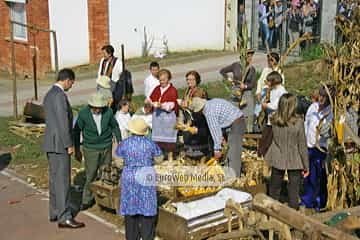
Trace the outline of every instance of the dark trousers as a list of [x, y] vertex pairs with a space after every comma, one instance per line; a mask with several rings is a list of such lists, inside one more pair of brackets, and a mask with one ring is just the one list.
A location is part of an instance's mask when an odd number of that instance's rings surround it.
[[[289, 207], [290, 207], [297, 210], [299, 209], [299, 193], [301, 181], [301, 171], [303, 170], [287, 170], [288, 174], [288, 183], [287, 187], [288, 189], [288, 203]], [[269, 193], [270, 197], [274, 198], [276, 200], [280, 200], [280, 198], [281, 188], [285, 172], [285, 170], [282, 170], [272, 167], [271, 180], [270, 179]]]
[[281, 46], [280, 42], [282, 39], [281, 40], [282, 35], [281, 37], [282, 31], [282, 25], [279, 26], [274, 29], [274, 33], [272, 45], [272, 48], [278, 48], [278, 41], [279, 43], [279, 49]]
[[228, 166], [234, 170], [236, 175], [236, 177], [240, 177], [241, 171], [241, 157], [242, 151], [243, 137], [246, 127], [246, 123], [244, 118], [240, 118], [240, 119], [234, 121], [230, 128], [230, 131], [228, 135], [228, 145], [229, 147], [226, 158], [228, 163]]
[[315, 208], [316, 211], [320, 211], [320, 209], [325, 207], [327, 202], [327, 177], [326, 173], [325, 166], [326, 153], [322, 152], [316, 148], [308, 148], [309, 156], [309, 166], [310, 170], [309, 176], [304, 179], [304, 193], [301, 198], [302, 204], [309, 208]]
[[127, 215], [125, 217], [125, 232], [126, 240], [139, 240], [140, 238], [143, 240], [152, 240], [155, 238], [155, 234], [156, 216], [151, 216], [135, 215], [131, 216]]
[[82, 199], [82, 203], [85, 204], [91, 204], [91, 203], [94, 199], [93, 195], [90, 189], [90, 186], [93, 181], [97, 178], [98, 174], [98, 169], [103, 165], [110, 164], [112, 159], [112, 151], [111, 147], [107, 149], [99, 150], [93, 149], [89, 149], [84, 147], [83, 149], [84, 155], [85, 168], [86, 176], [86, 181], [84, 185], [84, 187]]
[[64, 221], [72, 218], [70, 206], [70, 156], [67, 154], [51, 153], [47, 153], [47, 157], [49, 162], [49, 216], [51, 220], [57, 218], [60, 223]]

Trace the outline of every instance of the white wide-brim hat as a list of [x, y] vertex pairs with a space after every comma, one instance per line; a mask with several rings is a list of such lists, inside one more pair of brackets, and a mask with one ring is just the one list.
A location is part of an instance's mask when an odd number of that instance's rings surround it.
[[137, 117], [138, 118], [131, 119], [128, 123], [128, 128], [130, 132], [136, 135], [147, 135], [148, 133], [149, 126], [148, 125], [143, 118]]
[[110, 89], [111, 88], [110, 83], [110, 78], [107, 76], [105, 75], [100, 76], [97, 80], [97, 84], [101, 87], [106, 89]]
[[197, 97], [193, 97], [195, 98], [192, 98], [191, 102], [188, 108], [192, 111], [194, 112], [198, 112], [202, 110], [203, 109], [205, 105], [207, 100], [202, 98]]
[[88, 104], [92, 107], [96, 107], [101, 108], [107, 106], [107, 101], [106, 97], [102, 94], [98, 92], [96, 93], [91, 95], [91, 97], [89, 101], [88, 100]]

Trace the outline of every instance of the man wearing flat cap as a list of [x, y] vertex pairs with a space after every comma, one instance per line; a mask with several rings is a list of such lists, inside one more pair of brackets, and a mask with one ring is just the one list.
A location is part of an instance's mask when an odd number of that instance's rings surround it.
[[246, 132], [252, 132], [253, 130], [254, 117], [255, 101], [254, 96], [252, 92], [253, 88], [256, 88], [256, 71], [252, 63], [255, 52], [253, 49], [248, 49], [246, 52], [246, 62], [244, 67], [243, 65], [244, 72], [241, 72], [242, 67], [239, 61], [235, 62], [231, 65], [227, 66], [220, 70], [220, 74], [226, 79], [231, 79], [228, 73], [231, 73], [233, 78], [232, 80], [232, 89], [231, 102], [236, 106], [240, 107], [245, 116], [247, 124]]
[[246, 64], [244, 73], [242, 81], [240, 84], [240, 90], [242, 94], [241, 101], [239, 106], [242, 112], [243, 112], [246, 119], [246, 131], [249, 132], [253, 132], [254, 119], [255, 101], [255, 97], [252, 90], [257, 87], [256, 86], [257, 82], [256, 81], [256, 72], [255, 68], [252, 64], [253, 60], [253, 56], [255, 52], [252, 48], [247, 50], [246, 59]]
[[87, 106], [81, 109], [78, 115], [74, 130], [75, 157], [78, 159], [82, 159], [82, 154], [80, 150], [80, 133], [82, 133], [83, 139], [83, 151], [85, 164], [86, 180], [83, 192], [81, 210], [85, 210], [94, 204], [94, 198], [89, 188], [91, 183], [96, 179], [98, 169], [103, 165], [111, 163], [112, 157], [112, 143], [113, 135], [115, 135], [117, 142], [121, 141], [121, 136], [118, 124], [114, 117], [111, 109], [107, 105], [107, 100], [105, 96], [100, 93], [96, 93], [91, 96]]
[[210, 100], [194, 97], [189, 107], [189, 109], [195, 112], [202, 112], [206, 119], [214, 144], [214, 158], [220, 158], [222, 154], [223, 131], [227, 132], [229, 149], [226, 158], [228, 164], [235, 172], [237, 177], [239, 177], [241, 172], [241, 158], [243, 137], [246, 126], [244, 115], [241, 110], [230, 102], [219, 98], [215, 98]]

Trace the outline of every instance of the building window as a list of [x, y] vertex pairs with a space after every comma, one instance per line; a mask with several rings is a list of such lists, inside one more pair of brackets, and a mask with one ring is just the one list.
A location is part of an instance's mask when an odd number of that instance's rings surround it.
[[[26, 8], [24, 3], [11, 3], [10, 6], [10, 16], [12, 21], [15, 21], [21, 23], [26, 24]], [[15, 24], [14, 23], [13, 28], [14, 39], [27, 41], [27, 29], [26, 27]]]

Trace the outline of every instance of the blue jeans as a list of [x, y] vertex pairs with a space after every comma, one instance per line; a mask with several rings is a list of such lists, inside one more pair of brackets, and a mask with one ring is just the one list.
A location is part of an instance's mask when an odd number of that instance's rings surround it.
[[268, 25], [261, 22], [260, 23], [260, 27], [262, 42], [263, 45], [266, 46], [265, 41], [268, 45], [269, 43], [269, 38], [270, 36], [269, 29]]
[[274, 48], [274, 36], [275, 28], [271, 28], [273, 29], [269, 29], [269, 34], [268, 43], [270, 48]]

